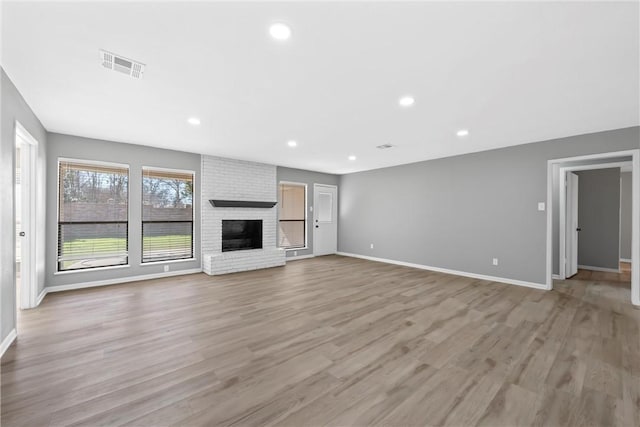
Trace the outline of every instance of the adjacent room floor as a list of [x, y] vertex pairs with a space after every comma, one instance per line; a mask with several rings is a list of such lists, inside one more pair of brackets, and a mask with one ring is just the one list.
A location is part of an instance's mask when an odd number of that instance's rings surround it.
[[2, 359], [2, 425], [230, 425], [457, 425], [640, 425], [640, 311], [631, 307], [629, 288], [617, 281], [558, 281], [551, 292], [336, 256], [290, 262], [286, 267], [215, 277], [200, 274], [47, 295], [40, 308], [20, 314], [19, 338]]

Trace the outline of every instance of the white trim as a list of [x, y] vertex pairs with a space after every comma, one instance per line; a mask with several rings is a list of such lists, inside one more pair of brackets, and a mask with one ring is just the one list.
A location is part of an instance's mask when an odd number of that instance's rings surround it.
[[11, 345], [17, 337], [17, 332], [15, 328], [14, 327], [9, 333], [5, 339], [4, 339], [0, 345], [0, 357], [2, 357], [6, 351]]
[[[553, 257], [553, 237], [552, 233], [553, 229], [552, 224], [553, 200], [552, 201], [554, 171], [559, 171], [559, 165], [562, 163], [597, 159], [616, 158], [627, 156], [631, 156], [633, 165], [632, 172], [632, 265], [636, 266], [640, 265], [640, 149], [628, 150], [565, 158], [547, 160], [547, 231], [546, 235], [547, 243], [546, 269], [547, 285], [548, 289], [552, 289], [553, 283], [552, 275]], [[631, 298], [632, 304], [640, 306], [640, 268], [632, 268], [631, 283]], [[602, 163], [598, 166], [602, 167]]]
[[122, 269], [131, 267], [129, 263], [125, 265], [118, 265], [98, 267], [89, 268], [75, 269], [69, 270], [57, 271], [53, 273], [54, 276], [72, 274], [80, 273], [85, 272], [91, 272], [109, 270]]
[[195, 177], [196, 173], [194, 170], [180, 169], [166, 168], [162, 167], [148, 166], [142, 166], [141, 168], [143, 172], [146, 170], [150, 171], [154, 171], [172, 173], [189, 173], [193, 175], [195, 181]]
[[116, 167], [125, 169], [130, 170], [130, 165], [125, 163], [121, 163], [115, 162], [94, 160], [77, 158], [58, 157], [58, 172], [59, 170], [60, 162], [66, 162], [83, 164], [90, 165], [110, 167]]
[[550, 161], [548, 161], [547, 166], [547, 215], [546, 228], [547, 226], [546, 247], [547, 256], [546, 263], [546, 289], [549, 290], [553, 289], [553, 261], [552, 257], [553, 251], [553, 238], [552, 234], [553, 228], [553, 180], [554, 172], [558, 172], [558, 164], [554, 164]]
[[548, 160], [548, 163], [560, 163], [580, 161], [589, 160], [594, 160], [610, 158], [615, 158], [638, 155], [638, 149], [633, 149], [629, 150], [626, 150], [611, 152], [602, 153], [572, 157], [553, 159]]
[[552, 276], [553, 281], [554, 280], [564, 280], [562, 279], [561, 279], [560, 275], [554, 274]]
[[185, 262], [192, 262], [197, 261], [197, 258], [193, 257], [195, 258], [181, 259], [176, 259], [161, 261], [157, 261], [142, 263], [139, 264], [140, 267], [149, 266], [154, 266], [166, 264], [171, 264]]
[[307, 250], [311, 249], [306, 246], [303, 247], [287, 248], [281, 248], [279, 249], [284, 249], [286, 253], [287, 252], [298, 251], [303, 250]]
[[595, 271], [604, 272], [620, 273], [620, 270], [618, 269], [607, 268], [591, 266], [579, 265], [578, 266], [579, 269]]
[[603, 169], [618, 168], [622, 169], [622, 167], [632, 165], [632, 160], [623, 161], [604, 163], [599, 163], [583, 165], [573, 166], [564, 166], [561, 168], [567, 171], [573, 171], [596, 170]]
[[40, 305], [45, 296], [47, 295], [48, 291], [46, 287], [45, 287], [40, 294], [37, 299], [36, 303], [36, 307]]
[[174, 271], [150, 274], [103, 280], [90, 282], [85, 282], [67, 285], [49, 286], [46, 289], [47, 293], [64, 291], [88, 288], [133, 282], [155, 279], [176, 276], [194, 274], [203, 272], [201, 268], [196, 269], [180, 270]]
[[640, 306], [640, 218], [640, 150], [634, 150], [633, 158], [632, 181], [632, 269], [632, 290], [631, 294], [632, 300], [632, 304]]
[[630, 259], [622, 258], [621, 257], [619, 261], [621, 262], [630, 263], [633, 261]]
[[613, 168], [621, 168], [626, 165], [632, 165], [632, 161], [615, 162], [575, 166], [559, 167], [558, 181], [559, 185], [559, 251], [558, 255], [559, 259], [559, 276], [564, 279], [566, 276], [566, 225], [566, 180], [567, 172], [590, 170], [595, 170]]
[[305, 255], [302, 255], [290, 257], [286, 257], [286, 261], [293, 261], [305, 259], [313, 258], [316, 256], [313, 254], [309, 254]]
[[371, 261], [380, 262], [426, 270], [448, 274], [496, 282], [532, 288], [542, 290], [546, 290], [547, 288], [545, 284], [531, 282], [485, 275], [437, 267], [428, 266], [424, 265], [369, 256], [342, 252], [336, 252], [337, 255], [363, 259]]
[[[14, 132], [15, 144], [14, 148], [20, 146], [21, 178], [21, 196], [22, 211], [21, 226], [26, 238], [21, 243], [21, 300], [17, 305], [22, 309], [29, 309], [36, 306], [37, 292], [37, 254], [39, 230], [37, 226], [38, 212], [38, 203], [37, 196], [39, 187], [38, 164], [38, 155], [39, 145], [37, 140], [16, 119]], [[13, 247], [16, 247], [15, 223], [16, 219], [15, 193], [13, 204], [14, 220], [14, 230]], [[17, 308], [14, 318], [17, 325]], [[28, 186], [23, 186], [24, 182], [28, 182]], [[14, 287], [15, 285], [15, 272], [14, 274]]]
[[20, 122], [16, 120], [15, 123], [15, 134], [26, 142], [31, 145], [38, 145], [38, 141], [28, 132]]

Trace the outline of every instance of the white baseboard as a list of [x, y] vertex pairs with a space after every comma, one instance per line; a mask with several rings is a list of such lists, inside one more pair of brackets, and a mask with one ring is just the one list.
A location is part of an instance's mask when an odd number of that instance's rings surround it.
[[372, 261], [387, 263], [437, 272], [454, 275], [478, 279], [515, 285], [544, 290], [548, 290], [547, 284], [543, 284], [512, 279], [490, 276], [467, 272], [454, 270], [443, 268], [405, 262], [356, 254], [341, 252], [337, 252], [338, 255], [364, 259]]
[[286, 259], [287, 263], [289, 261], [293, 261], [305, 259], [313, 258], [316, 256], [312, 254], [308, 254], [306, 255], [302, 255], [298, 256], [288, 257]]
[[141, 275], [127, 277], [80, 283], [66, 285], [50, 286], [45, 288], [47, 293], [64, 291], [111, 285], [131, 282], [148, 280], [183, 275], [193, 274], [202, 272], [202, 268], [182, 270], [157, 273], [153, 274]]
[[592, 266], [578, 265], [578, 268], [581, 269], [594, 271], [605, 272], [620, 273], [620, 269], [605, 268]]
[[561, 279], [560, 275], [556, 274], [552, 274], [552, 279], [557, 280], [561, 280]]
[[38, 307], [48, 292], [47, 288], [45, 287], [42, 291], [38, 297], [36, 302], [35, 307]]
[[15, 328], [10, 331], [10, 332], [0, 345], [0, 356], [1, 358], [12, 343], [13, 343], [17, 336], [17, 332]]
[[633, 261], [630, 259], [622, 258], [621, 257], [620, 262], [630, 263]]

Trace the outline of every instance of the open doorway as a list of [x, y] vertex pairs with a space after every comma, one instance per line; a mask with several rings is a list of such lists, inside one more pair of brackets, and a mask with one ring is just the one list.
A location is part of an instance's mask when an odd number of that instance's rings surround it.
[[631, 276], [631, 236], [632, 198], [631, 185], [622, 187], [623, 172], [632, 168], [631, 157], [628, 161], [613, 163], [560, 167], [560, 222], [559, 278], [579, 280], [605, 280], [617, 283], [627, 283], [630, 288]]
[[[638, 215], [640, 204], [639, 172], [640, 160], [640, 149], [561, 159], [550, 160], [548, 171], [547, 258], [548, 288], [553, 289], [553, 279], [560, 280], [570, 279], [592, 281], [608, 281], [614, 286], [625, 286], [627, 297], [636, 305], [640, 305], [640, 278], [638, 266], [640, 239]], [[623, 195], [626, 199], [628, 223], [623, 231], [623, 208], [621, 204]], [[621, 180], [623, 170], [627, 175], [628, 192], [622, 195]]]
[[15, 248], [16, 306], [20, 309], [28, 309], [36, 306], [37, 300], [37, 284], [35, 259], [36, 249], [36, 217], [35, 213], [36, 199], [36, 167], [38, 142], [28, 133], [20, 123], [16, 121], [15, 134], [15, 178], [14, 182], [15, 188], [15, 210], [14, 214], [15, 222]]

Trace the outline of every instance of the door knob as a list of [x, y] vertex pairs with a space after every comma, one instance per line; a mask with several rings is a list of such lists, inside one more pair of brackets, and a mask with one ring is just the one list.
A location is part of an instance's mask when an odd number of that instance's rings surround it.
[[315, 225], [315, 228], [319, 228], [319, 225]]
[[24, 231], [21, 231], [19, 234], [19, 236], [24, 237], [26, 235]]
[[580, 228], [576, 228], [576, 232], [577, 231], [579, 232], [583, 230]]

